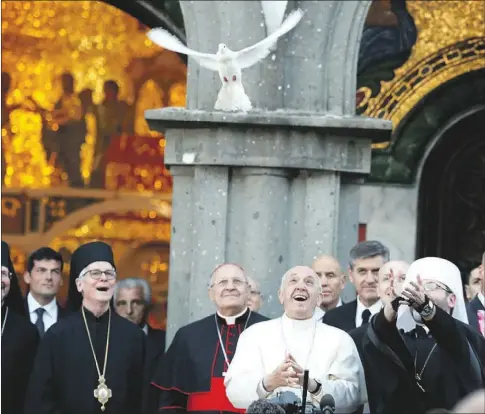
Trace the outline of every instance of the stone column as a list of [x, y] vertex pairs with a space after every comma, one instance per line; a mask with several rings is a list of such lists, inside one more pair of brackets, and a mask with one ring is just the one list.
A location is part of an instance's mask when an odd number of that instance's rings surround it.
[[[344, 117], [292, 111], [256, 111], [248, 113], [232, 113], [166, 108], [146, 111], [145, 115], [152, 129], [165, 133], [167, 142], [165, 160], [174, 175], [173, 218], [170, 265], [168, 331], [169, 343], [178, 327], [214, 312], [207, 295], [209, 276], [215, 266], [226, 261], [237, 262], [259, 281], [266, 299], [263, 313], [271, 317], [281, 315], [281, 309], [276, 294], [284, 271], [294, 265], [310, 263], [316, 255], [323, 253], [338, 255], [346, 239], [356, 238], [356, 223], [358, 219], [358, 203], [355, 199], [355, 189], [342, 179], [342, 175], [353, 177], [368, 173], [370, 168], [371, 142], [387, 140], [390, 132], [389, 122], [360, 117]], [[356, 203], [347, 208], [347, 202]]]

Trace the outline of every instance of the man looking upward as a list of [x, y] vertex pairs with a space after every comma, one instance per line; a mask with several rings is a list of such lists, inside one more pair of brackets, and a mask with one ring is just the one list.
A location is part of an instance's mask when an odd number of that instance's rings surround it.
[[71, 257], [69, 299], [71, 304], [79, 303], [80, 309], [53, 325], [45, 334], [39, 347], [28, 389], [24, 414], [133, 414], [142, 412], [143, 367], [144, 357], [144, 335], [141, 329], [112, 311], [110, 305], [117, 276], [113, 253], [110, 246], [102, 242], [92, 242], [80, 246]]
[[281, 391], [293, 391], [301, 399], [304, 370], [309, 370], [308, 400], [318, 407], [323, 396], [329, 394], [333, 396], [337, 410], [341, 412], [351, 412], [358, 406], [366, 401], [366, 390], [362, 365], [355, 345], [351, 337], [342, 330], [318, 322], [313, 316], [315, 308], [321, 299], [321, 286], [318, 276], [310, 267], [298, 266], [291, 269], [283, 276], [278, 296], [284, 308], [283, 317], [257, 324], [249, 328], [242, 334], [232, 363], [228, 371], [225, 382], [227, 395], [236, 408], [247, 409], [252, 402], [262, 398], [269, 398]]
[[168, 412], [173, 413], [191, 411], [210, 413], [225, 413], [242, 412], [234, 407], [227, 398], [223, 382], [225, 374], [232, 360], [240, 334], [252, 325], [268, 319], [248, 308], [249, 285], [247, 276], [240, 266], [228, 263], [219, 266], [212, 273], [209, 284], [209, 296], [216, 306], [216, 313], [181, 328], [177, 332], [167, 352], [159, 363], [158, 369], [152, 384], [159, 389], [159, 413]]

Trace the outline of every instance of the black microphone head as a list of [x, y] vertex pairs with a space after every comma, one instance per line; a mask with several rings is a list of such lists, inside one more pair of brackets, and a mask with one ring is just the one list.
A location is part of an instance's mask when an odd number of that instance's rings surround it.
[[323, 412], [326, 410], [324, 409], [331, 409], [333, 412], [335, 409], [335, 400], [333, 396], [329, 394], [325, 394], [322, 398], [320, 402], [320, 407]]

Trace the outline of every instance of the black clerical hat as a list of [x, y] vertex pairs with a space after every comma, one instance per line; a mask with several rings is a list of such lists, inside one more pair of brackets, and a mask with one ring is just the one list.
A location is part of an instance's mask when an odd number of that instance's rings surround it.
[[75, 250], [71, 257], [70, 268], [69, 290], [68, 293], [68, 306], [72, 311], [76, 311], [80, 309], [82, 302], [82, 295], [77, 289], [75, 281], [83, 270], [92, 263], [99, 261], [109, 262], [116, 270], [116, 267], [114, 261], [113, 251], [109, 245], [103, 242], [97, 241], [81, 245], [79, 248]]
[[25, 315], [25, 310], [23, 298], [22, 294], [16, 273], [10, 255], [10, 250], [9, 246], [6, 242], [2, 240], [1, 255], [1, 265], [7, 267], [11, 275], [10, 285], [10, 289], [8, 294], [4, 301], [4, 305], [8, 307], [21, 315]]

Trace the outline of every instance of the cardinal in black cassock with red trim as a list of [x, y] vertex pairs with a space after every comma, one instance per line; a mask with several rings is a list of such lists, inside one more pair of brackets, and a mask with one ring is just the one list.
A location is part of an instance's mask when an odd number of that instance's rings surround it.
[[38, 330], [30, 322], [25, 315], [22, 296], [18, 281], [10, 256], [10, 250], [8, 244], [2, 240], [1, 255], [1, 267], [2, 277], [1, 281], [2, 307], [1, 321], [2, 325], [1, 352], [2, 363], [1, 376], [1, 414], [18, 414], [22, 412], [26, 389], [31, 372], [39, 340]]
[[70, 272], [69, 303], [72, 309], [78, 304], [80, 308], [70, 316], [62, 319], [47, 331], [40, 344], [26, 398], [25, 414], [137, 414], [142, 412], [142, 402], [144, 358], [144, 333], [140, 328], [114, 312], [110, 306], [117, 275], [112, 251], [110, 246], [102, 242], [92, 242], [80, 246], [72, 255]]
[[217, 307], [216, 313], [181, 328], [177, 332], [167, 352], [161, 360], [155, 377], [151, 384], [160, 390], [159, 413], [176, 413], [189, 412], [209, 414], [214, 413], [240, 413], [246, 411], [236, 409], [227, 398], [224, 385], [224, 375], [234, 355], [239, 336], [246, 328], [267, 318], [248, 309], [247, 304], [249, 292], [248, 279], [241, 267], [234, 264], [224, 264], [215, 269], [211, 276], [209, 292], [210, 297]]

